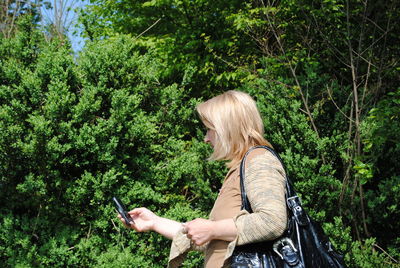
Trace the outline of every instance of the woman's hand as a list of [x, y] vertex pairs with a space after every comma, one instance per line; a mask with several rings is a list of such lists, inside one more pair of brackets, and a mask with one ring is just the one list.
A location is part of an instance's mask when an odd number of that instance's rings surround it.
[[154, 230], [154, 226], [158, 218], [158, 216], [156, 215], [151, 211], [146, 208], [136, 208], [128, 212], [134, 221], [135, 222], [129, 225], [130, 226], [126, 225], [125, 220], [118, 213], [118, 217], [123, 223], [126, 227], [131, 228], [137, 231], [138, 232], [145, 232]]
[[217, 221], [213, 221], [199, 218], [183, 224], [183, 231], [187, 236], [195, 245], [200, 246], [212, 240], [217, 239], [227, 241], [232, 241], [236, 238], [237, 234], [237, 230], [233, 219], [226, 219]]
[[154, 231], [160, 234], [169, 239], [173, 239], [173, 238], [178, 232], [182, 228], [181, 223], [166, 218], [160, 217], [155, 214], [147, 208], [136, 208], [128, 212], [134, 221], [130, 226], [126, 225], [124, 220], [118, 213], [118, 217], [121, 221], [127, 228], [131, 228], [137, 231], [137, 232], [141, 232]]
[[187, 236], [195, 245], [200, 246], [214, 239], [214, 227], [215, 223], [214, 221], [198, 218], [196, 219], [183, 224], [184, 231], [183, 231]]

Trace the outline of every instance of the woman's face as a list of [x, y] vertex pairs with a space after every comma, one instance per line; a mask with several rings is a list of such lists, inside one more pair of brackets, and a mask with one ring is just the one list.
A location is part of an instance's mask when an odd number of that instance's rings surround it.
[[216, 134], [215, 130], [211, 129], [206, 128], [208, 129], [207, 130], [204, 140], [204, 142], [208, 143], [214, 148], [216, 140]]

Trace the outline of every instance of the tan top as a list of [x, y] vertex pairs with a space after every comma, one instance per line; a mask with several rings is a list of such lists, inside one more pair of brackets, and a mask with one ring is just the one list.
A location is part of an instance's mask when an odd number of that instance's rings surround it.
[[[220, 190], [218, 197], [215, 202], [210, 214], [209, 219], [213, 221], [224, 220], [222, 219], [233, 218], [240, 212], [241, 206], [240, 176], [240, 168], [236, 167], [228, 173]], [[224, 260], [229, 242], [221, 240], [212, 240], [208, 245], [205, 252], [205, 259], [204, 266], [207, 268], [223, 267]]]
[[253, 211], [250, 215], [247, 211], [240, 211], [241, 204], [240, 187], [239, 168], [237, 167], [228, 172], [218, 197], [210, 214], [210, 220], [219, 220], [229, 218], [233, 218], [237, 228], [238, 234], [235, 240], [230, 242], [218, 240], [213, 240], [204, 246], [200, 247], [193, 246], [184, 234], [180, 232], [174, 237], [172, 241], [168, 267], [178, 267], [181, 263], [189, 250], [200, 250], [205, 252], [205, 267], [228, 267], [228, 260], [232, 254], [235, 246], [256, 242], [268, 240], [272, 240], [278, 237], [285, 231], [287, 222], [287, 216], [285, 196], [285, 177], [284, 170], [278, 159], [269, 152], [264, 149], [255, 149], [249, 155], [246, 161], [245, 172], [246, 176], [245, 181], [245, 189]]

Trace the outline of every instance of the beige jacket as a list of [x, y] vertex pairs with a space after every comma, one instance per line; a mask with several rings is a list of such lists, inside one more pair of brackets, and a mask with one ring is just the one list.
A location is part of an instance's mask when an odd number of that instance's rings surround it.
[[[281, 164], [277, 158], [268, 151], [264, 149], [256, 149], [251, 152], [246, 160], [245, 173], [245, 187], [247, 195], [253, 211], [250, 215], [247, 211], [240, 211], [234, 218], [238, 234], [235, 240], [229, 243], [225, 257], [225, 267], [236, 246], [257, 242], [275, 239], [282, 235], [286, 228], [287, 222], [287, 215], [285, 193], [285, 173]], [[187, 238], [185, 234], [179, 232], [172, 240], [168, 267], [172, 268], [180, 266], [189, 250], [197, 250], [204, 251], [207, 245], [200, 247], [193, 246]]]

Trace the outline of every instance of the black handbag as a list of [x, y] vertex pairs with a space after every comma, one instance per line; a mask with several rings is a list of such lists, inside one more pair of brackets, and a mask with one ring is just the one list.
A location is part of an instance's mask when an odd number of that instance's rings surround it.
[[[288, 214], [288, 227], [284, 234], [279, 238], [273, 241], [268, 241], [250, 244], [236, 247], [231, 258], [231, 268], [242, 268], [246, 267], [261, 268], [285, 267], [302, 268], [331, 267], [340, 268], [345, 266], [342, 256], [336, 252], [319, 223], [313, 221], [302, 207], [299, 197], [296, 194], [288, 177], [286, 175], [286, 195]], [[240, 168], [240, 181], [242, 204], [242, 209], [252, 212], [244, 187], [245, 174], [244, 173], [245, 159], [249, 152], [257, 148], [265, 148], [278, 158], [284, 167], [282, 160], [274, 150], [266, 146], [255, 146], [248, 151], [242, 160]]]

